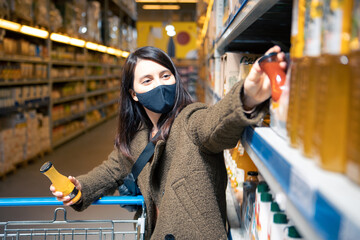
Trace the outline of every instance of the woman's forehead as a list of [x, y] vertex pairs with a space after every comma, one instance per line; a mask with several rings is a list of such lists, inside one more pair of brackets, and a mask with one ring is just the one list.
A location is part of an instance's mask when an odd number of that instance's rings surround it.
[[170, 71], [169, 69], [165, 67], [160, 64], [156, 63], [155, 61], [143, 59], [141, 59], [137, 62], [134, 73], [135, 77], [140, 77], [145, 74], [155, 74], [161, 72], [165, 70], [169, 70]]

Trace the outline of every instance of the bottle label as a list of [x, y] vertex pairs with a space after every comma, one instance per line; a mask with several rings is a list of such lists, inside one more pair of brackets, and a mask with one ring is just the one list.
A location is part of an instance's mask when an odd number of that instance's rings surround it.
[[352, 1], [348, 0], [324, 0], [324, 15], [323, 20], [324, 28], [323, 26], [324, 49], [324, 53], [333, 54], [346, 54], [348, 53], [350, 37], [350, 29], [351, 15], [350, 10]]
[[351, 50], [359, 50], [360, 48], [360, 38], [359, 40], [360, 34], [360, 1], [354, 1], [352, 18], [351, 31], [351, 35], [350, 46]]
[[73, 190], [68, 196], [70, 197], [70, 201], [71, 200], [76, 197], [79, 191], [75, 186]]
[[306, 19], [305, 36], [306, 40], [305, 51], [305, 55], [310, 56], [320, 56], [321, 52], [321, 28], [323, 13], [323, 8], [324, 4], [323, 0], [307, 0], [307, 10], [308, 8], [306, 15], [307, 15]]

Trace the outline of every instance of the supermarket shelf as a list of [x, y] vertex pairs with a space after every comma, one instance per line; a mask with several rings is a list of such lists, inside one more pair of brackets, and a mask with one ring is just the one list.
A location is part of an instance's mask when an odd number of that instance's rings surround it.
[[56, 65], [69, 66], [85, 66], [85, 62], [70, 61], [60, 60], [52, 60], [50, 61], [52, 65]]
[[131, 13], [129, 10], [122, 1], [117, 0], [116, 2], [116, 0], [112, 0], [111, 2], [110, 0], [110, 8], [111, 10], [114, 5], [118, 7], [122, 10], [122, 12], [126, 14], [134, 21], [138, 20], [137, 19], [137, 16]]
[[286, 0], [245, 0], [236, 12], [229, 18], [227, 27], [225, 27], [220, 36], [216, 41], [215, 48], [221, 52], [234, 50], [241, 51], [248, 51], [262, 53], [271, 46], [275, 44], [279, 45], [287, 52], [290, 45], [290, 35], [292, 6], [292, 1]]
[[73, 114], [70, 116], [63, 118], [53, 121], [53, 126], [52, 126], [53, 128], [58, 126], [61, 125], [65, 124], [78, 118], [83, 117], [85, 116], [85, 112], [79, 112], [81, 113], [77, 113]]
[[110, 79], [115, 78], [119, 78], [122, 76], [115, 74], [110, 74], [112, 75], [108, 75], [109, 80]]
[[84, 80], [85, 76], [75, 76], [75, 77], [59, 78], [54, 78], [52, 79], [53, 83], [68, 82], [76, 81], [80, 81]]
[[118, 99], [115, 99], [111, 100], [105, 103], [95, 106], [91, 107], [88, 110], [87, 108], [87, 112], [92, 112], [92, 111], [100, 109], [116, 103], [118, 102]]
[[32, 85], [43, 84], [47, 84], [48, 82], [47, 80], [41, 79], [22, 79], [20, 80], [0, 80], [0, 86], [7, 86], [24, 85]]
[[88, 126], [87, 129], [88, 130], [89, 130], [95, 127], [108, 120], [116, 116], [116, 112], [112, 114], [111, 115], [101, 119], [101, 120]]
[[49, 60], [48, 59], [44, 59], [40, 57], [24, 56], [9, 56], [3, 55], [1, 56], [0, 57], [0, 61], [14, 62], [18, 62], [35, 63], [40, 63], [44, 64], [48, 63]]
[[8, 107], [4, 107], [0, 108], [0, 115], [4, 115], [14, 113], [21, 112], [32, 109], [37, 108], [45, 107], [49, 105], [50, 101], [50, 99], [49, 98], [45, 98], [43, 99], [39, 99], [29, 100], [27, 101], [23, 104], [17, 104], [14, 106]]
[[68, 135], [61, 139], [57, 141], [54, 141], [53, 144], [53, 148], [55, 148], [74, 138], [85, 132], [86, 129], [84, 128], [81, 129], [73, 133]]
[[101, 89], [93, 91], [88, 92], [86, 96], [89, 97], [90, 97], [103, 94], [114, 91], [118, 90], [118, 88], [104, 88], [102, 89]]
[[53, 104], [58, 104], [66, 102], [72, 101], [83, 98], [85, 97], [85, 93], [77, 95], [61, 98], [59, 99], [54, 99], [53, 102]]
[[123, 66], [119, 64], [105, 64], [108, 66], [112, 68], [120, 68]]
[[291, 148], [285, 140], [280, 137], [270, 128], [255, 128], [247, 127], [244, 133], [242, 141], [246, 150], [274, 192], [284, 194], [287, 199], [287, 205], [286, 209], [289, 215], [305, 238], [308, 239], [357, 239], [360, 234], [360, 206], [358, 202], [360, 198], [360, 187], [353, 183], [345, 176], [341, 174], [325, 171], [319, 167], [310, 159], [303, 157], [297, 149]]
[[88, 62], [86, 63], [88, 67], [104, 67], [108, 65], [106, 63], [96, 62]]
[[97, 75], [99, 76], [92, 75], [94, 76], [89, 76], [88, 75], [87, 80], [105, 80], [109, 78], [109, 75]]

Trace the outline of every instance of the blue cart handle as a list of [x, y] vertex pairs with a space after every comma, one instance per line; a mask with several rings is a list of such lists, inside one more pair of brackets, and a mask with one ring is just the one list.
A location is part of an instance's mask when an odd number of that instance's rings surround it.
[[[0, 207], [9, 207], [42, 206], [61, 206], [64, 204], [60, 201], [59, 201], [54, 197], [28, 197], [24, 198], [0, 198]], [[140, 196], [109, 196], [103, 197], [93, 203], [93, 205], [114, 205], [118, 204], [125, 205], [133, 205], [144, 206], [144, 200], [143, 196], [139, 195]]]

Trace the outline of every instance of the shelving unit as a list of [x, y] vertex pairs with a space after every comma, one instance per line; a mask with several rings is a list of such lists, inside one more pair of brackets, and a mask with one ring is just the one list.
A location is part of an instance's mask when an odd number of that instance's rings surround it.
[[[323, 170], [312, 160], [302, 156], [298, 149], [291, 148], [286, 140], [277, 135], [270, 127], [248, 127], [245, 131], [241, 140], [245, 149], [275, 194], [284, 196], [286, 200], [286, 212], [305, 239], [357, 239], [360, 234], [360, 187], [351, 181], [344, 175]], [[211, 72], [211, 77], [202, 74], [198, 86], [204, 93], [206, 102], [212, 104], [220, 100], [223, 93], [215, 91], [214, 82], [221, 82], [220, 75], [220, 56], [226, 52], [232, 51], [258, 53], [262, 54], [269, 48], [276, 44], [280, 46], [285, 52], [289, 51], [290, 45], [290, 35], [292, 8], [292, 1], [282, 0], [259, 1], [251, 0], [239, 1], [237, 7], [223, 25], [223, 1], [214, 1], [212, 11], [216, 16], [216, 37], [212, 39], [207, 36], [199, 41], [205, 47], [205, 51], [201, 53], [199, 65], [203, 72]]]
[[312, 160], [301, 155], [297, 149], [291, 148], [285, 140], [279, 136], [270, 128], [256, 128], [254, 129], [249, 127], [245, 131], [242, 140], [244, 147], [270, 186], [276, 193], [284, 194], [287, 199], [287, 211], [299, 229], [307, 239], [356, 239], [360, 232], [360, 214], [360, 206], [358, 202], [360, 198], [360, 188], [356, 184], [352, 182], [344, 175], [323, 170]]
[[[39, 86], [46, 87], [45, 96], [31, 96], [27, 98], [20, 96], [13, 103], [6, 98], [4, 102], [0, 102], [0, 117], [4, 119], [11, 114], [21, 114], [30, 110], [41, 109], [41, 113], [49, 119], [47, 128], [50, 140], [50, 148], [54, 148], [85, 132], [103, 122], [115, 116], [121, 78], [121, 68], [129, 52], [133, 50], [134, 44], [127, 44], [128, 39], [121, 39], [124, 35], [121, 29], [126, 29], [129, 34], [129, 28], [135, 29], [136, 18], [136, 3], [128, 1], [126, 6], [121, 0], [106, 0], [101, 2], [103, 28], [101, 33], [103, 38], [100, 44], [91, 39], [81, 39], [63, 34], [55, 33], [58, 38], [54, 38], [49, 26], [45, 26], [46, 37], [34, 36], [21, 32], [23, 22], [7, 24], [5, 20], [0, 19], [0, 30], [5, 32], [5, 37], [10, 50], [1, 49], [0, 58], [0, 86], [3, 91], [11, 89], [21, 92], [24, 87], [35, 88]], [[119, 22], [119, 41], [115, 44], [109, 40], [109, 28], [107, 19], [116, 16]], [[78, 84], [78, 89], [71, 92], [63, 90], [67, 84]], [[2, 165], [0, 158], [0, 176], [4, 173]], [[21, 42], [25, 47], [20, 49], [16, 46]], [[41, 70], [41, 77], [34, 74]], [[59, 131], [53, 137], [54, 130]], [[28, 71], [33, 75], [28, 76]]]

